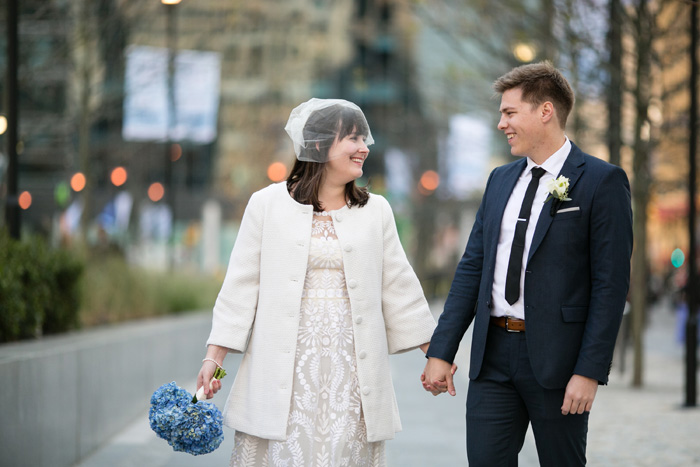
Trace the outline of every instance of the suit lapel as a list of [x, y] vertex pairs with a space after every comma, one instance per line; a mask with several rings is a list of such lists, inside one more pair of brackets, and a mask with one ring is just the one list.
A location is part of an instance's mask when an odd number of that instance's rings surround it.
[[501, 180], [493, 180], [498, 184], [494, 186], [497, 196], [494, 206], [495, 211], [488, 215], [489, 222], [496, 224], [491, 226], [496, 232], [500, 232], [501, 224], [506, 205], [520, 176], [525, 169], [527, 162], [524, 157], [521, 161], [504, 166], [504, 172]]
[[[572, 192], [574, 187], [578, 181], [585, 168], [585, 162], [582, 151], [572, 143], [571, 150], [559, 174], [569, 179], [569, 192]], [[550, 213], [551, 204], [555, 201], [551, 198], [543, 207], [536, 226], [528, 256], [528, 261], [532, 257], [544, 238], [553, 220], [553, 216]]]

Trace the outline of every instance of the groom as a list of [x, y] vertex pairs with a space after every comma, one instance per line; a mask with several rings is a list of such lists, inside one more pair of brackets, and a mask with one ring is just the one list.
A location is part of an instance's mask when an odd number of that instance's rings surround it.
[[599, 384], [607, 384], [615, 343], [628, 290], [632, 244], [632, 219], [629, 182], [623, 170], [584, 153], [567, 138], [564, 128], [574, 101], [573, 91], [561, 73], [548, 62], [520, 66], [499, 78], [493, 86], [501, 96], [499, 129], [505, 133], [513, 155], [522, 159], [495, 169], [490, 176], [470, 236], [428, 351], [422, 385], [435, 395], [446, 391], [455, 396], [450, 368], [464, 333], [474, 321], [467, 401], [467, 453], [470, 466], [514, 466], [531, 422], [541, 466], [584, 465], [589, 415]]

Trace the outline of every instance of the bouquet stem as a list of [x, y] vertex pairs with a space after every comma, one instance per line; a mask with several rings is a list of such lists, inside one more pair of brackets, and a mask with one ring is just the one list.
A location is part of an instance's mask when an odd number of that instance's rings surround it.
[[[209, 388], [212, 389], [212, 383], [216, 380], [220, 380], [226, 375], [226, 371], [222, 368], [218, 367], [215, 371], [213, 376], [209, 382]], [[203, 384], [197, 391], [193, 398], [191, 402], [194, 403], [205, 399], [204, 390], [205, 386]]]

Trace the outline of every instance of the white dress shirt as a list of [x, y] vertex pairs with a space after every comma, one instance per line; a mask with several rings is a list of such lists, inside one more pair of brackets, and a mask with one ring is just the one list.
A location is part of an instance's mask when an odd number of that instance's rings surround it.
[[[512, 306], [505, 300], [505, 289], [506, 277], [515, 228], [527, 187], [532, 177], [531, 170], [537, 165], [528, 157], [526, 168], [520, 176], [512, 192], [503, 214], [495, 264], [492, 294], [492, 316], [506, 316], [524, 319], [524, 307], [522, 295]], [[545, 201], [549, 195], [546, 188], [548, 181], [557, 177], [571, 149], [571, 144], [567, 136], [563, 146], [545, 161], [541, 166], [546, 172], [539, 181], [538, 188], [533, 203], [526, 234], [523, 261], [521, 265], [520, 289], [522, 292], [524, 284], [526, 264], [537, 223]]]

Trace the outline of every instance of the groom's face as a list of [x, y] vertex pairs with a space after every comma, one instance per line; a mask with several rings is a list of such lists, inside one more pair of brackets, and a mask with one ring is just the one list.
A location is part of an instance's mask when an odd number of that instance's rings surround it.
[[497, 128], [504, 132], [511, 147], [511, 154], [515, 156], [528, 156], [533, 157], [537, 156], [543, 144], [544, 136], [544, 127], [541, 118], [540, 106], [536, 106], [522, 100], [522, 92], [520, 88], [515, 88], [505, 91], [502, 95], [500, 109], [501, 117]]

